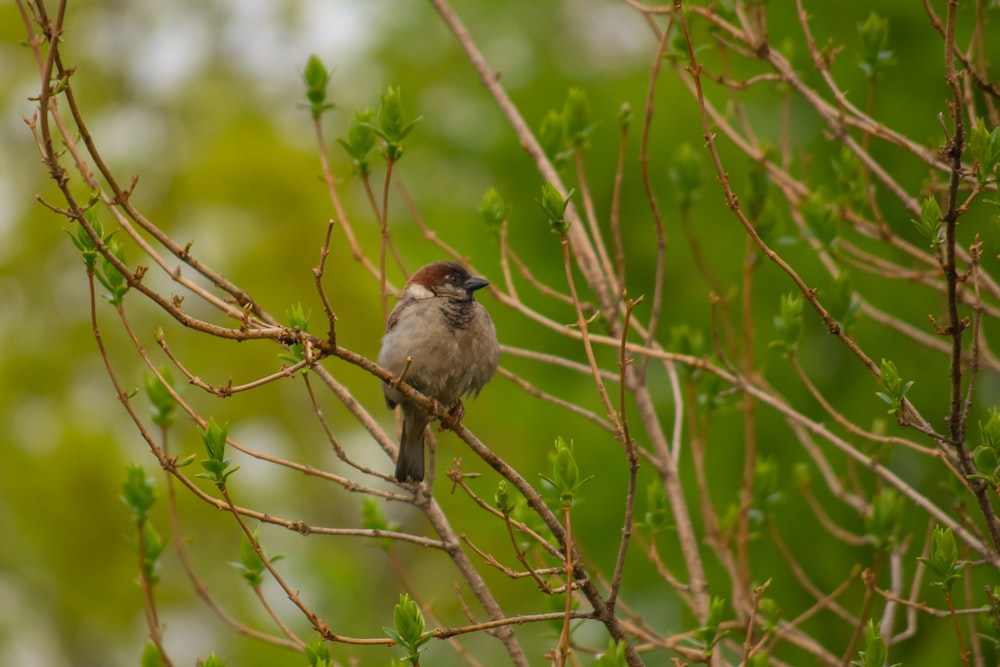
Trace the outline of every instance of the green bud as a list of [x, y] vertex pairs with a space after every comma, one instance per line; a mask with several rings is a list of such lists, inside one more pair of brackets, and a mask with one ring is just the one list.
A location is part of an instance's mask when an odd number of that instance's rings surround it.
[[832, 206], [826, 199], [824, 194], [820, 191], [816, 191], [809, 196], [801, 208], [801, 213], [809, 229], [824, 248], [830, 248], [835, 244], [838, 232], [837, 223]]
[[587, 99], [586, 94], [582, 88], [574, 87], [569, 89], [563, 111], [563, 115], [567, 137], [574, 150], [584, 150], [589, 148], [589, 136], [594, 127], [591, 123], [589, 103]]
[[594, 667], [626, 667], [627, 663], [625, 655], [625, 651], [627, 643], [625, 641], [617, 642], [610, 638], [607, 651], [599, 655]]
[[355, 173], [361, 175], [366, 175], [369, 171], [369, 157], [375, 147], [378, 136], [374, 130], [373, 121], [376, 113], [369, 108], [356, 109], [352, 123], [348, 131], [348, 139], [337, 138], [338, 142], [345, 150], [352, 159]]
[[374, 131], [382, 138], [385, 144], [385, 155], [388, 160], [395, 161], [402, 157], [403, 147], [402, 142], [421, 118], [419, 117], [409, 121], [402, 105], [400, 90], [398, 86], [389, 88], [381, 95], [381, 103], [376, 118], [376, 123], [373, 127]]
[[886, 49], [889, 35], [889, 21], [872, 11], [866, 21], [858, 26], [858, 30], [862, 46], [860, 59], [858, 64], [868, 77], [874, 80], [886, 69], [894, 63], [893, 52]]
[[623, 102], [618, 113], [617, 118], [618, 124], [621, 131], [627, 131], [633, 119], [633, 114], [631, 106], [628, 102]]
[[493, 186], [487, 189], [482, 198], [479, 210], [488, 228], [492, 230], [499, 230], [503, 222], [507, 220], [510, 212], [510, 208], [499, 193]]
[[[398, 530], [399, 526], [396, 522], [390, 524], [386, 520], [379, 504], [372, 498], [366, 497], [363, 502], [363, 527], [370, 530], [385, 531], [393, 531]], [[385, 551], [392, 550], [395, 541], [387, 537], [379, 540], [380, 547]]]
[[406, 594], [401, 594], [399, 603], [395, 606], [393, 614], [393, 628], [385, 627], [383, 632], [408, 653], [406, 659], [416, 665], [419, 661], [419, 652], [424, 649], [420, 648], [432, 637], [428, 634], [424, 637], [425, 621], [417, 603]]
[[870, 513], [865, 519], [866, 539], [881, 551], [890, 551], [898, 542], [898, 534], [900, 530], [902, 514], [904, 507], [904, 498], [891, 487], [884, 487], [873, 497]]
[[689, 144], [685, 142], [680, 145], [674, 155], [672, 165], [669, 170], [669, 176], [675, 190], [675, 197], [682, 208], [688, 208], [698, 196], [702, 181], [701, 174], [701, 161], [698, 155]]
[[906, 395], [914, 381], [903, 382], [893, 361], [883, 359], [880, 368], [880, 382], [884, 391], [875, 393], [878, 397], [890, 406], [889, 414], [898, 414], [902, 407]]
[[880, 631], [878, 627], [873, 620], [869, 620], [867, 626], [865, 634], [865, 649], [859, 652], [859, 656], [863, 667], [884, 667], [887, 657], [887, 651], [885, 643], [881, 636]]
[[538, 138], [541, 146], [546, 155], [550, 158], [557, 167], [565, 161], [567, 157], [566, 151], [567, 147], [567, 132], [565, 119], [562, 113], [550, 109], [543, 118], [538, 134]]
[[938, 580], [932, 581], [931, 585], [941, 588], [948, 593], [956, 582], [960, 577], [966, 565], [958, 563], [958, 551], [956, 542], [951, 527], [945, 528], [937, 525], [932, 534], [930, 553], [930, 558], [919, 558], [930, 566], [929, 567]]
[[[165, 428], [173, 424], [177, 403], [172, 393], [156, 374], [149, 372], [145, 375], [144, 386], [146, 394], [152, 405], [152, 419], [154, 423], [161, 427]], [[169, 368], [160, 368], [160, 374], [171, 388], [173, 387], [173, 379]]]
[[801, 294], [788, 294], [781, 297], [779, 313], [774, 322], [779, 338], [770, 342], [769, 346], [781, 350], [785, 355], [792, 354], [796, 352], [804, 330], [804, 324], [802, 316], [803, 298]]
[[202, 461], [201, 466], [208, 472], [196, 475], [199, 477], [211, 480], [216, 486], [221, 487], [225, 485], [229, 476], [237, 471], [239, 467], [233, 467], [230, 461], [224, 458], [227, 438], [228, 424], [220, 426], [211, 418], [201, 435], [209, 458]]
[[199, 661], [198, 664], [201, 667], [225, 667], [225, 661], [219, 658], [212, 653], [203, 661]]
[[982, 118], [979, 118], [977, 123], [971, 130], [968, 142], [968, 148], [974, 161], [978, 166], [977, 177], [979, 184], [984, 185], [993, 174], [1000, 159], [1000, 127], [988, 131]]
[[126, 479], [122, 486], [121, 499], [129, 509], [135, 521], [140, 524], [146, 523], [149, 513], [156, 500], [156, 493], [152, 481], [141, 466], [136, 464], [130, 464], [126, 470]]
[[507, 488], [507, 484], [505, 480], [499, 480], [497, 488], [494, 497], [495, 505], [504, 516], [509, 516], [515, 507], [515, 503], [513, 499], [510, 495]]
[[564, 238], [569, 229], [569, 223], [565, 218], [565, 213], [574, 190], [569, 191], [565, 199], [551, 182], [545, 182], [542, 187], [542, 195], [538, 202], [547, 216], [553, 233]]
[[322, 637], [318, 637], [305, 647], [306, 656], [310, 667], [329, 667], [333, 664], [329, 649]]
[[936, 198], [929, 196], [923, 200], [921, 207], [921, 214], [920, 218], [911, 220], [917, 230], [930, 244], [932, 248], [936, 248], [942, 241], [942, 225], [941, 223], [942, 213]]
[[148, 643], [143, 651], [141, 658], [141, 667], [165, 667], [159, 649], [152, 642]]
[[303, 78], [306, 85], [306, 96], [312, 117], [317, 120], [325, 110], [332, 109], [335, 105], [331, 103], [326, 103], [328, 82], [331, 74], [317, 55], [311, 54], [303, 71]]
[[819, 296], [829, 315], [834, 318], [844, 331], [848, 331], [857, 319], [861, 304], [854, 291], [848, 271], [844, 270], [832, 281], [829, 287], [821, 291]]

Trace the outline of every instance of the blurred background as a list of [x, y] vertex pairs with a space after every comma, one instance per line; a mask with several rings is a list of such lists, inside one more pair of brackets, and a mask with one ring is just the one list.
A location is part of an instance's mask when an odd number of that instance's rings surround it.
[[[313, 313], [314, 332], [324, 331], [312, 273], [331, 211], [300, 75], [310, 53], [333, 69], [329, 92], [337, 108], [324, 117], [325, 147], [356, 234], [374, 259], [379, 226], [336, 138], [345, 136], [355, 108], [378, 105], [380, 90], [399, 84], [408, 114], [421, 117], [396, 173], [423, 220], [488, 278], [500, 282], [499, 243], [476, 212], [484, 191], [493, 185], [511, 205], [511, 243], [542, 282], [564, 289], [560, 250], [536, 202], [540, 178], [430, 3], [379, 0], [70, 0], [66, 17], [63, 55], [94, 139], [122, 183], [140, 176], [132, 201], [144, 214], [283, 320], [298, 302]], [[35, 201], [35, 194], [59, 205], [24, 118], [33, 115], [38, 76], [16, 5], [0, 6], [0, 547], [0, 666], [137, 665], [147, 636], [127, 510], [118, 497], [127, 463], [142, 463], [164, 495], [163, 477], [115, 396], [90, 332], [83, 264], [64, 231], [68, 223]], [[622, 211], [630, 294], [651, 294], [655, 246], [639, 174], [637, 138], [656, 42], [641, 16], [622, 2], [590, 0], [455, 1], [456, 10], [532, 128], [577, 85], [587, 92], [595, 125], [586, 167], [599, 213], [606, 220], [619, 142], [617, 113], [628, 102], [637, 117], [625, 165]], [[345, 538], [305, 537], [265, 525], [260, 536], [309, 603], [341, 634], [379, 637], [402, 588], [393, 557], [447, 625], [465, 622], [445, 558], [400, 544], [391, 559], [374, 544]], [[601, 429], [526, 394], [499, 376], [467, 410], [466, 424], [531, 480], [548, 469], [547, 454], [556, 435], [574, 439], [584, 475], [621, 467], [620, 451]], [[698, 276], [679, 226], [668, 170], [684, 142], [703, 154], [698, 110], [676, 75], [665, 71], [658, 90], [649, 165], [670, 238], [664, 330], [683, 324], [710, 336], [709, 286]], [[933, 147], [941, 142], [936, 114], [946, 108], [939, 42], [919, 4], [895, 0], [875, 3], [891, 25], [890, 47], [898, 64], [880, 85], [875, 109], [883, 122]], [[271, 454], [340, 472], [299, 381], [286, 381], [222, 401], [187, 388], [185, 395], [205, 415], [229, 422], [233, 438]], [[303, 657], [237, 636], [198, 601], [176, 560], [167, 556], [157, 594], [174, 663], [188, 665], [214, 651], [234, 665], [305, 664]], [[361, 499], [339, 488], [240, 456], [235, 501], [320, 525], [361, 526]], [[266, 343], [233, 344], [192, 335], [135, 298], [127, 300], [131, 324], [149, 351], [157, 327], [191, 370], [210, 383], [245, 382], [276, 370], [278, 350]], [[239, 533], [231, 520], [181, 493], [182, 528], [201, 575], [231, 613], [253, 627], [273, 628], [229, 561], [237, 560]], [[338, 343], [373, 358], [382, 330], [377, 283], [352, 259], [343, 236], [336, 231], [326, 285], [338, 314]], [[867, 426], [883, 413], [874, 382], [814, 321], [808, 321], [805, 364], [848, 416]], [[728, 289], [738, 289], [746, 241], [704, 161], [695, 221], [713, 268]], [[926, 374], [911, 394], [933, 419], [945, 412], [947, 358], [862, 320], [855, 335], [873, 358], [891, 355], [901, 369]], [[823, 543], [823, 556], [810, 563], [818, 587], [830, 591], [871, 554], [830, 540], [800, 502], [784, 504], [777, 519], [787, 541], [798, 551]], [[618, 542], [624, 475], [597, 475], [580, 502], [580, 537], [589, 558], [608, 569]], [[471, 531], [487, 551], [509, 555], [500, 526], [485, 527], [465, 496], [448, 494], [442, 473], [460, 456], [466, 470], [485, 473], [476, 490], [489, 499], [497, 478], [449, 433], [439, 437], [437, 496], [462, 532]], [[757, 363], [774, 385], [805, 394], [777, 352], [768, 350], [779, 295], [793, 288], [785, 276], [767, 264], [757, 271]], [[713, 425], [710, 473], [720, 509], [735, 499], [742, 463], [740, 413], [723, 405]], [[636, 558], [622, 598], [658, 627], [676, 629], [688, 622], [676, 601], [643, 583], [653, 568]], [[589, 378], [509, 356], [502, 363], [540, 388], [602, 411]], [[552, 334], [483, 294], [505, 345], [583, 357]], [[873, 3], [848, 0], [809, 7], [818, 39], [852, 47]], [[799, 175], [829, 173], [833, 151], [817, 119], [795, 101], [788, 128], [794, 149], [812, 156], [794, 166]], [[941, 308], [938, 296], [860, 275], [857, 289], [915, 323]], [[423, 235], [397, 189], [390, 203], [390, 223], [408, 270], [444, 256]], [[102, 302], [98, 315], [116, 372], [126, 386], [141, 387], [144, 372], [112, 308]], [[761, 409], [759, 447], [778, 462], [786, 485], [802, 453], [780, 418]], [[378, 469], [391, 470], [390, 461], [328, 396], [323, 409], [351, 454]], [[810, 69], [790, 0], [769, 2], [769, 33], [804, 71]], [[928, 665], [955, 658], [947, 626], [930, 623], [897, 659]], [[384, 423], [391, 424], [377, 381], [332, 359], [325, 364]], [[765, 88], [742, 97], [756, 129], [778, 141], [780, 96]], [[918, 193], [927, 168], [911, 157], [878, 145], [875, 154], [909, 191]], [[508, 613], [538, 611], [531, 581], [502, 586], [501, 576], [488, 573]], [[844, 56], [832, 71], [858, 104], [868, 84], [854, 57]], [[893, 464], [937, 501], [942, 499], [924, 462], [904, 453]], [[783, 250], [810, 281], [829, 280], [790, 236]], [[525, 301], [559, 321], [573, 321], [572, 310], [521, 286]], [[201, 452], [197, 429], [180, 422], [170, 436], [175, 453]], [[335, 648], [337, 659], [387, 665], [391, 650]], [[538, 658], [552, 645], [557, 628], [524, 629], [529, 654]], [[747, 184], [748, 159], [721, 142], [737, 193]], [[898, 234], [911, 235], [909, 215], [894, 199], [884, 198], [884, 212]], [[793, 616], [811, 603], [792, 581], [775, 582]], [[428, 529], [408, 507], [387, 506], [386, 515], [417, 533]], [[479, 636], [468, 641], [487, 664], [502, 664], [493, 639]], [[266, 586], [271, 602], [301, 632], [307, 631], [279, 590]], [[783, 570], [772, 547], [756, 545], [763, 575]], [[982, 376], [979, 412], [998, 397], [996, 377]], [[996, 256], [997, 240], [986, 213], [973, 213], [982, 224], [989, 259]], [[856, 514], [832, 502], [828, 512], [853, 530], [862, 531]], [[603, 629], [587, 626], [577, 637], [605, 646]], [[658, 398], [665, 416], [673, 411], [665, 378]], [[807, 629], [842, 641], [851, 628]], [[804, 397], [798, 407], [820, 419], [820, 410]], [[156, 516], [163, 535], [169, 526], [161, 505]], [[433, 646], [430, 655], [454, 659], [445, 647]], [[667, 654], [653, 654], [649, 664], [666, 664]], [[738, 62], [734, 76], [755, 73]], [[681, 563], [664, 547], [665, 561]]]

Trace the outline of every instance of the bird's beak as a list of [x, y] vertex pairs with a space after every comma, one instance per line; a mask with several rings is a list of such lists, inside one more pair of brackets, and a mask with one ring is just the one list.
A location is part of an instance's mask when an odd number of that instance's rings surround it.
[[465, 282], [463, 286], [470, 294], [473, 292], [489, 285], [489, 281], [477, 276], [472, 276]]

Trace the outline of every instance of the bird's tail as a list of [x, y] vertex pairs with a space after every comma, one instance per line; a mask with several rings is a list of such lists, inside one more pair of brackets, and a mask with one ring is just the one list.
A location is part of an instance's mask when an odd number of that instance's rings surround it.
[[421, 482], [424, 477], [424, 442], [426, 427], [430, 418], [420, 406], [403, 403], [402, 408], [403, 419], [399, 453], [397, 460], [395, 474], [397, 480], [403, 482]]

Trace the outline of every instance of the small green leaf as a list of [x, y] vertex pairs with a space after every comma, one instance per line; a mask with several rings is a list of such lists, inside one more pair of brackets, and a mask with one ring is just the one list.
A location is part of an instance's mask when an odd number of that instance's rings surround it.
[[[378, 503], [374, 498], [366, 497], [363, 502], [363, 520], [362, 524], [365, 529], [380, 531], [395, 531], [399, 529], [399, 524], [395, 522], [391, 523], [387, 522]], [[379, 540], [379, 545], [383, 550], [388, 551], [392, 549], [395, 543], [393, 539], [386, 537]]]
[[893, 52], [887, 49], [889, 33], [889, 24], [888, 19], [883, 18], [873, 11], [869, 15], [865, 22], [858, 26], [862, 47], [859, 65], [869, 79], [877, 79], [881, 73], [894, 63]]
[[920, 219], [913, 219], [912, 222], [923, 238], [929, 242], [932, 248], [936, 248], [942, 241], [942, 225], [941, 223], [942, 213], [936, 198], [929, 196], [922, 201]]
[[983, 119], [979, 118], [977, 123], [973, 127], [969, 135], [968, 148], [974, 161], [978, 165], [977, 178], [980, 185], [985, 185], [993, 175], [1000, 160], [1000, 128], [995, 128], [991, 131], [987, 130]]
[[329, 71], [318, 56], [311, 54], [308, 60], [302, 74], [306, 87], [306, 96], [312, 117], [317, 120], [325, 110], [335, 108], [334, 104], [326, 102], [327, 96], [327, 89], [330, 77]]
[[543, 150], [557, 168], [561, 166], [569, 158], [566, 123], [563, 114], [554, 110], [549, 110], [543, 118], [538, 133], [539, 142]]
[[418, 606], [407, 594], [401, 594], [399, 602], [394, 608], [393, 617], [393, 628], [383, 627], [384, 633], [408, 653], [404, 658], [415, 666], [419, 661], [419, 654], [423, 649], [423, 645], [431, 639], [431, 634], [424, 635], [425, 623], [423, 615]]
[[378, 136], [373, 128], [375, 113], [371, 108], [362, 108], [356, 110], [346, 139], [338, 138], [338, 142], [345, 150], [352, 159], [354, 173], [364, 176], [369, 173], [369, 162], [370, 156], [376, 145]]
[[[163, 428], [169, 427], [173, 423], [177, 406], [177, 402], [170, 390], [158, 376], [151, 372], [147, 372], [144, 382], [145, 392], [152, 406], [152, 419], [154, 423]], [[177, 394], [178, 390], [174, 387], [172, 375], [168, 368], [161, 368], [159, 374]]]
[[668, 173], [674, 188], [675, 197], [682, 208], [689, 208], [698, 196], [702, 184], [701, 167], [701, 161], [699, 156], [689, 144], [685, 142], [680, 145], [674, 155], [672, 163]]
[[820, 291], [819, 298], [829, 314], [846, 333], [856, 321], [860, 311], [861, 303], [853, 288], [849, 274], [846, 270], [842, 270], [826, 289]]
[[607, 651], [599, 655], [594, 667], [626, 667], [627, 663], [625, 655], [626, 641], [617, 642], [610, 638]]
[[888, 413], [898, 415], [902, 408], [905, 397], [914, 381], [903, 382], [894, 363], [883, 358], [880, 369], [880, 382], [884, 391], [875, 394], [890, 407]]
[[617, 120], [620, 130], [624, 132], [629, 128], [633, 119], [633, 114], [631, 106], [628, 102], [623, 102], [617, 116]]
[[779, 338], [768, 343], [770, 347], [781, 350], [786, 356], [797, 352], [804, 330], [804, 324], [802, 316], [803, 298], [801, 294], [788, 294], [781, 297], [779, 312], [774, 321]]
[[202, 667], [224, 667], [226, 662], [219, 658], [212, 653], [203, 661], [199, 661], [198, 664]]
[[816, 191], [809, 196], [801, 208], [801, 213], [809, 229], [824, 248], [832, 248], [836, 243], [838, 231], [837, 223], [832, 205], [826, 198], [822, 191]]
[[538, 202], [548, 217], [552, 232], [564, 238], [569, 229], [569, 223], [565, 218], [565, 213], [574, 190], [569, 191], [565, 199], [551, 182], [545, 182], [542, 187], [542, 195]]
[[943, 528], [937, 525], [932, 534], [930, 553], [930, 558], [920, 558], [923, 562], [927, 563], [931, 571], [938, 579], [931, 582], [931, 585], [941, 588], [947, 592], [951, 590], [955, 582], [960, 579], [965, 567], [965, 563], [959, 563], [957, 546], [951, 527]]
[[420, 116], [410, 121], [402, 106], [400, 87], [388, 87], [381, 97], [381, 103], [376, 116], [376, 122], [370, 126], [374, 131], [384, 142], [384, 155], [388, 161], [398, 161], [403, 155], [403, 142], [413, 128], [421, 120]]
[[165, 667], [159, 649], [151, 642], [148, 643], [143, 651], [141, 659], [141, 667]]
[[122, 486], [121, 498], [132, 514], [133, 520], [140, 524], [144, 524], [148, 519], [149, 513], [156, 501], [156, 493], [152, 481], [146, 474], [143, 468], [137, 464], [130, 464], [126, 470], [126, 480]]
[[568, 91], [563, 111], [566, 133], [570, 146], [574, 150], [585, 150], [590, 147], [589, 137], [594, 127], [590, 119], [590, 112], [589, 103], [583, 88], [573, 87]]
[[505, 480], [499, 480], [497, 489], [494, 495], [494, 502], [499, 511], [505, 516], [509, 516], [515, 507], [515, 503], [507, 488], [507, 484]]
[[[130, 289], [125, 276], [107, 258], [102, 256], [101, 261], [101, 270], [96, 271], [95, 275], [108, 292], [106, 296], [111, 304], [117, 307], [122, 305], [126, 293]], [[127, 264], [124, 247], [115, 240], [107, 244], [109, 253], [123, 264]]]
[[310, 667], [329, 667], [333, 664], [329, 649], [325, 640], [321, 637], [317, 637], [316, 639], [305, 647], [306, 656]]
[[889, 552], [898, 542], [898, 536], [901, 526], [901, 520], [904, 507], [904, 498], [891, 487], [884, 487], [872, 499], [870, 512], [865, 518], [865, 537], [878, 551]]
[[196, 476], [210, 480], [220, 488], [225, 485], [229, 476], [236, 472], [240, 467], [233, 467], [230, 461], [224, 458], [227, 438], [228, 424], [220, 426], [211, 418], [201, 435], [209, 458], [202, 461], [201, 465], [207, 472]]
[[498, 191], [493, 186], [486, 190], [481, 201], [479, 210], [487, 227], [494, 231], [498, 231], [504, 222], [507, 220], [510, 213], [510, 208]]

